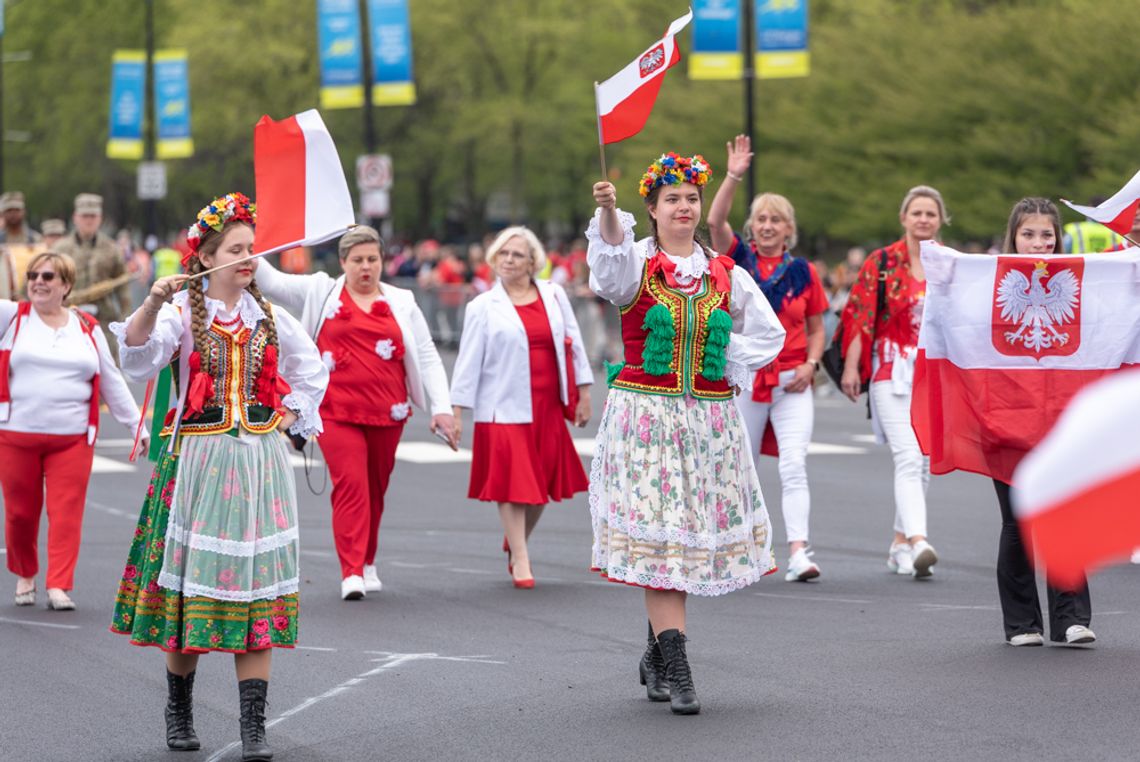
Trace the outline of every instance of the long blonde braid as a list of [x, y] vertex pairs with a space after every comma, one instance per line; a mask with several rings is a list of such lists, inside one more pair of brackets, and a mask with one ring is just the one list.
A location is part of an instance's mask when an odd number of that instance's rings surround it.
[[[256, 283], [254, 278], [245, 289], [254, 297], [254, 298], [265, 314], [267, 322], [266, 326], [268, 337], [267, 346], [271, 345], [276, 348], [279, 354], [280, 350], [274, 315], [268, 303]], [[258, 359], [258, 366], [256, 370], [253, 374], [254, 379], [260, 377], [264, 359], [264, 354]]]
[[[206, 339], [209, 327], [202, 278], [196, 278], [188, 282], [187, 287], [191, 312], [191, 329], [193, 338], [194, 348], [200, 355], [202, 371], [209, 373], [211, 365], [211, 343]], [[203, 265], [198, 257], [192, 257], [187, 268], [188, 274], [193, 275], [203, 272]]]

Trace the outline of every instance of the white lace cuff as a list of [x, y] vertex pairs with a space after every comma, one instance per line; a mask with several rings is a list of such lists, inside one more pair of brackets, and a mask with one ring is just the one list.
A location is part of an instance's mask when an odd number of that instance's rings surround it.
[[129, 316], [126, 321], [109, 323], [108, 328], [115, 338], [117, 343], [121, 370], [133, 381], [141, 381], [149, 379], [153, 374], [153, 370], [161, 364], [162, 347], [156, 336], [156, 331], [152, 330], [145, 343], [137, 346], [131, 346], [126, 343], [126, 336], [127, 328], [131, 318]]
[[283, 406], [297, 412], [299, 418], [289, 427], [289, 433], [302, 436], [307, 439], [323, 431], [323, 424], [319, 412], [319, 404], [310, 396], [301, 392], [294, 391], [284, 397], [282, 401]]
[[591, 249], [599, 254], [607, 256], [617, 256], [624, 255], [634, 243], [633, 230], [636, 223], [634, 216], [630, 213], [617, 209], [617, 214], [623, 233], [623, 239], [621, 243], [616, 245], [608, 243], [603, 239], [600, 228], [600, 217], [602, 210], [598, 208], [590, 222], [585, 233], [586, 238]]
[[752, 384], [753, 374], [742, 364], [734, 361], [728, 360], [725, 367], [725, 378], [730, 387], [737, 387], [743, 392], [751, 392], [753, 387]]

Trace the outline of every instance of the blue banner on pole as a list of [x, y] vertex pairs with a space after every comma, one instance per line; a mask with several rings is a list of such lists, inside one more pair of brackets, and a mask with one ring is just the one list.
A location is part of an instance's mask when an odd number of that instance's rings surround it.
[[740, 35], [741, 0], [693, 0], [692, 45], [689, 61], [689, 75], [691, 79], [740, 79], [743, 73], [743, 58], [741, 54]]
[[412, 37], [407, 0], [368, 0], [368, 9], [372, 48], [373, 76], [372, 103], [378, 106], [409, 105], [414, 103], [416, 97], [412, 69]]
[[809, 25], [808, 0], [756, 0], [756, 69], [758, 78], [779, 78], [807, 76], [810, 72], [810, 61], [808, 49], [808, 29]]
[[143, 119], [145, 100], [146, 68], [146, 55], [144, 51], [118, 50], [113, 53], [109, 131], [106, 156], [115, 159], [137, 160], [143, 158]]
[[191, 132], [188, 68], [188, 58], [185, 50], [156, 51], [154, 58], [154, 78], [157, 137], [157, 159], [189, 158], [195, 153]]
[[363, 58], [358, 0], [318, 0], [318, 38], [321, 72], [320, 104], [323, 109], [350, 108], [362, 107], [364, 101]]

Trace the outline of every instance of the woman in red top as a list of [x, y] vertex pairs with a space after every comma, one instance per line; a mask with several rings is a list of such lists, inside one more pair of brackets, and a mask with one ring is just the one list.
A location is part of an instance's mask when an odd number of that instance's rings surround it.
[[[844, 359], [841, 389], [854, 403], [860, 395], [864, 384], [869, 384], [872, 425], [878, 441], [890, 444], [895, 467], [895, 534], [887, 561], [889, 571], [918, 578], [928, 577], [939, 556], [927, 540], [925, 492], [929, 482], [929, 461], [921, 452], [911, 424], [910, 410], [915, 362], [925, 294], [925, 276], [920, 256], [920, 242], [937, 238], [941, 225], [949, 221], [940, 192], [928, 186], [915, 186], [905, 196], [898, 215], [906, 237], [867, 256], [843, 312], [836, 339], [842, 342]], [[878, 289], [881, 272], [885, 282], [883, 310], [879, 309]]]
[[784, 346], [776, 361], [757, 372], [751, 394], [743, 394], [735, 398], [751, 442], [754, 462], [763, 454], [778, 455], [782, 492], [781, 504], [789, 553], [786, 581], [806, 581], [820, 576], [819, 567], [808, 556], [810, 496], [806, 472], [806, 456], [814, 423], [812, 380], [823, 353], [825, 339], [822, 316], [828, 307], [828, 300], [817, 272], [806, 260], [790, 256], [796, 244], [795, 209], [784, 196], [768, 192], [753, 198], [743, 240], [727, 222], [735, 189], [750, 166], [752, 155], [749, 137], [740, 134], [728, 146], [726, 175], [709, 209], [708, 223], [715, 251], [730, 253], [737, 265], [753, 276], [787, 332]]

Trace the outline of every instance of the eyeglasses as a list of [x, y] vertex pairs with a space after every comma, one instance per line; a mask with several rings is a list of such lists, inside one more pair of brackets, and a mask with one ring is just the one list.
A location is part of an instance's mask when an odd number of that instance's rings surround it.
[[26, 278], [29, 283], [34, 282], [38, 279], [46, 283], [52, 282], [55, 278], [57, 274], [51, 271], [45, 271], [43, 272], [28, 272]]

